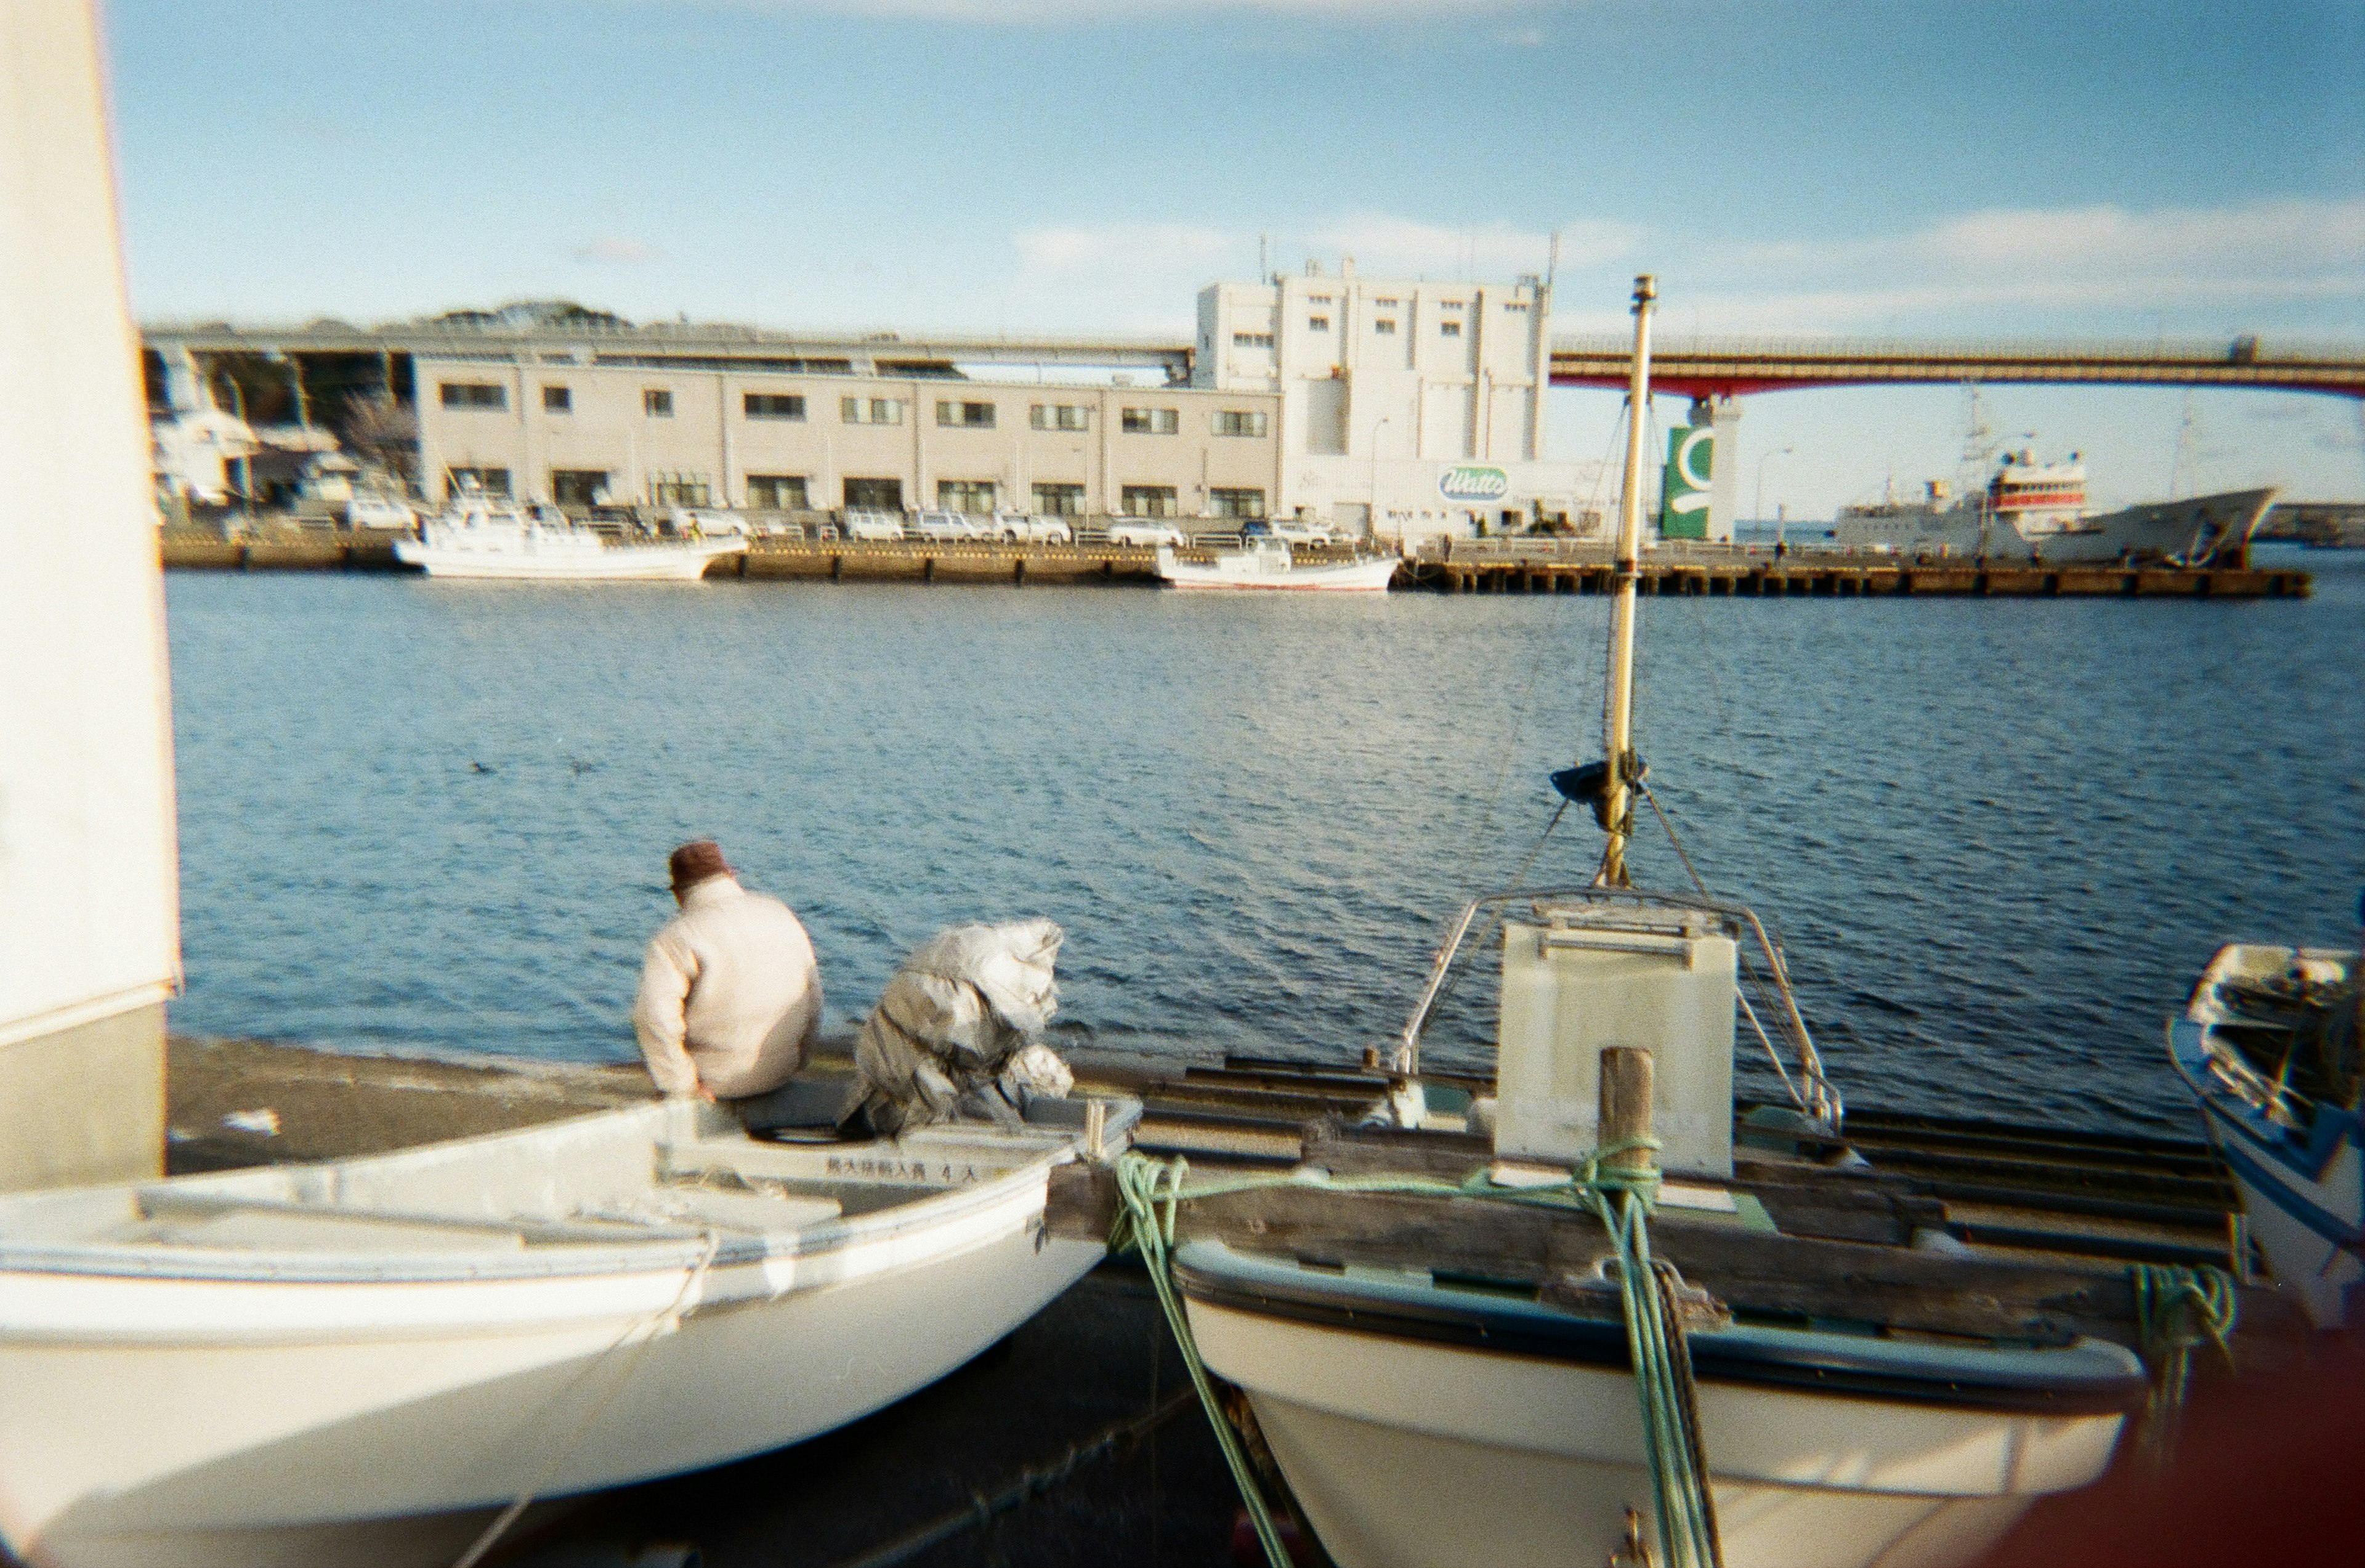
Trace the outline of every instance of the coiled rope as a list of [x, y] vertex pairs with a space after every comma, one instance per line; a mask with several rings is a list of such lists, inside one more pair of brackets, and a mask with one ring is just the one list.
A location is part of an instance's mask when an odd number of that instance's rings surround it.
[[2236, 1368], [2230, 1340], [2238, 1319], [2238, 1300], [2231, 1275], [2217, 1268], [2135, 1264], [2129, 1265], [2129, 1280], [2135, 1305], [2140, 1352], [2153, 1377], [2144, 1417], [2142, 1445], [2157, 1467], [2164, 1469], [2173, 1457], [2178, 1415], [2186, 1397], [2192, 1350], [2213, 1343], [2231, 1372]]
[[1658, 1148], [1658, 1139], [1641, 1137], [1595, 1151], [1564, 1182], [1523, 1188], [1497, 1187], [1483, 1168], [1459, 1182], [1409, 1175], [1334, 1176], [1317, 1167], [1300, 1167], [1285, 1174], [1242, 1174], [1191, 1183], [1185, 1159], [1160, 1161], [1128, 1150], [1113, 1168], [1119, 1204], [1109, 1240], [1111, 1252], [1139, 1251], [1177, 1345], [1271, 1568], [1289, 1568], [1289, 1560], [1255, 1477], [1217, 1401], [1170, 1274], [1176, 1214], [1180, 1204], [1248, 1191], [1295, 1187], [1335, 1193], [1463, 1197], [1589, 1213], [1602, 1220], [1613, 1245], [1662, 1551], [1670, 1568], [1722, 1568], [1721, 1542], [1699, 1433], [1690, 1358], [1677, 1304], [1674, 1270], [1651, 1257], [1646, 1217], [1656, 1198], [1658, 1170], [1606, 1168], [1603, 1162], [1620, 1154]]

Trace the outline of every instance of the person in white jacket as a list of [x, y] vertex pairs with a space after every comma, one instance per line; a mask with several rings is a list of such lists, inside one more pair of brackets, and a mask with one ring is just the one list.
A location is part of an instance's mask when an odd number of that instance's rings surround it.
[[649, 943], [633, 1016], [639, 1043], [656, 1088], [668, 1098], [741, 1099], [765, 1093], [786, 1082], [800, 1069], [822, 1019], [823, 991], [811, 939], [796, 915], [779, 899], [744, 890], [714, 841], [700, 840], [679, 846], [670, 858], [672, 888], [681, 912]]

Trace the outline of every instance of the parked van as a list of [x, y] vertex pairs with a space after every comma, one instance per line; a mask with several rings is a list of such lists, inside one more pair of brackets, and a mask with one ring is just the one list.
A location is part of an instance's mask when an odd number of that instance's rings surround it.
[[1108, 523], [1106, 536], [1110, 544], [1151, 547], [1161, 545], [1182, 547], [1188, 545], [1188, 539], [1179, 528], [1164, 521], [1133, 519], [1116, 519]]
[[1066, 544], [1073, 543], [1073, 529], [1065, 519], [1048, 515], [1003, 512], [995, 514], [992, 522], [992, 535], [1006, 543], [1054, 543]]
[[844, 534], [851, 540], [896, 541], [905, 537], [902, 513], [881, 510], [849, 510], [845, 514]]
[[935, 541], [981, 540], [989, 536], [985, 520], [966, 512], [935, 510], [916, 513], [914, 531], [920, 538]]

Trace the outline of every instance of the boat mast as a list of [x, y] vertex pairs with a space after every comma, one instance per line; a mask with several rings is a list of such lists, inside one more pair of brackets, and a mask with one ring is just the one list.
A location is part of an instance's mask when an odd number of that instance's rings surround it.
[[1649, 393], [1649, 322], [1656, 288], [1651, 274], [1635, 278], [1632, 308], [1635, 322], [1621, 521], [1617, 544], [1605, 728], [1607, 771], [1605, 800], [1608, 838], [1596, 883], [1604, 886], [1631, 886], [1624, 853], [1631, 830], [1632, 786], [1639, 773], [1631, 745], [1633, 648], [1642, 519], [1644, 439]]

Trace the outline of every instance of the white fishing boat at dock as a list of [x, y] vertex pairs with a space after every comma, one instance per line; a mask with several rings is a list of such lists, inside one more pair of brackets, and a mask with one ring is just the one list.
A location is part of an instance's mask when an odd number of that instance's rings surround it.
[[2034, 561], [2057, 565], [2152, 564], [2186, 567], [2247, 564], [2248, 545], [2278, 494], [2271, 487], [2145, 503], [2098, 514], [2087, 506], [2087, 472], [2074, 453], [2066, 462], [2040, 463], [2025, 451], [2005, 454], [1981, 490], [1953, 498], [1945, 481], [1929, 481], [1923, 497], [1903, 500], [1891, 497], [1841, 508], [1831, 531], [1832, 542], [1843, 549]]
[[713, 558], [746, 548], [739, 536], [612, 542], [600, 532], [551, 510], [531, 510], [478, 492], [463, 491], [443, 513], [420, 521], [416, 537], [394, 541], [395, 558], [434, 577], [561, 581], [688, 581], [701, 578]]
[[[1284, 1175], [1225, 1174], [1195, 1187], [1185, 1169], [1131, 1156], [1106, 1181], [1192, 1353], [1241, 1390], [1287, 1490], [1340, 1568], [1631, 1562], [1763, 1568], [1961, 1564], [1978, 1556], [2041, 1497], [2097, 1481], [2150, 1387], [2144, 1353], [2226, 1332], [2231, 1283], [2222, 1273], [2075, 1251], [2010, 1255], [1965, 1242], [1937, 1205], [1906, 1197], [1847, 1145], [1844, 1114], [1790, 990], [1787, 958], [1752, 912], [1729, 899], [1634, 888], [1627, 857], [1647, 774], [1633, 745], [1634, 633], [1652, 280], [1637, 279], [1630, 431], [1601, 761], [1552, 777], [1566, 801], [1588, 805], [1608, 840], [1591, 885], [1498, 892], [1471, 901], [1450, 924], [1402, 1036], [1363, 1058], [1382, 1093], [1367, 1117], [1308, 1129], [1299, 1165]], [[1448, 1115], [1430, 1111], [1419, 1046], [1437, 1002], [1496, 929], [1503, 956], [1493, 1087]], [[1763, 1047], [1791, 1103], [1753, 1112], [1735, 1137], [1734, 1051], [1743, 1037]]]
[[1206, 562], [1182, 560], [1169, 544], [1158, 547], [1155, 570], [1166, 587], [1187, 589], [1346, 592], [1386, 592], [1400, 565], [1394, 555], [1330, 562], [1298, 562], [1287, 542], [1273, 537], [1246, 540], [1240, 549], [1218, 551]]

